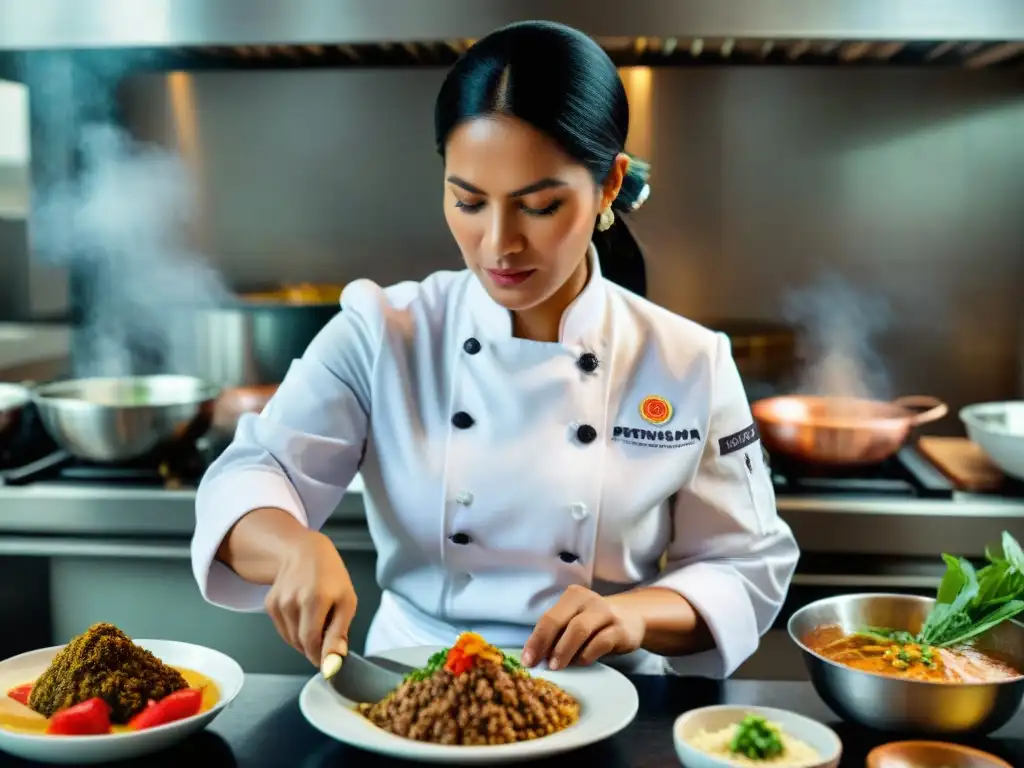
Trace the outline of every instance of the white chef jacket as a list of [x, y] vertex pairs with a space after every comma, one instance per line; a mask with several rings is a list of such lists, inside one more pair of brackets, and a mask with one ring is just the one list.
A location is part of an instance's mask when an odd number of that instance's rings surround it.
[[460, 631], [473, 629], [500, 646], [521, 647], [535, 623], [573, 583], [606, 595], [646, 584], [667, 588], [685, 597], [709, 624], [716, 649], [670, 660], [642, 651], [619, 660], [628, 670], [726, 677], [754, 652], [780, 610], [799, 556], [790, 528], [777, 515], [771, 479], [728, 339], [604, 280], [591, 246], [589, 283], [564, 314], [557, 344], [513, 338], [510, 313], [491, 300], [473, 273], [448, 271], [386, 288], [358, 279], [343, 290], [341, 309], [296, 361], [262, 415], [243, 416], [232, 444], [208, 469], [198, 489], [192, 555], [195, 576], [206, 601], [235, 610], [260, 611], [268, 588], [246, 582], [213, 556], [233, 523], [257, 507], [279, 507], [313, 530], [323, 527], [357, 472], [362, 474], [367, 523], [378, 555], [376, 568], [383, 599], [368, 634], [366, 654], [398, 646], [449, 645]]

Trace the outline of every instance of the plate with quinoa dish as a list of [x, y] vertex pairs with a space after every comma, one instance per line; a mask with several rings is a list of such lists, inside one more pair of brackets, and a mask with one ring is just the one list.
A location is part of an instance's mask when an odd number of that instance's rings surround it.
[[243, 670], [233, 659], [215, 650], [181, 642], [161, 640], [133, 640], [113, 624], [99, 622], [67, 644], [28, 652], [0, 662], [0, 751], [31, 760], [65, 764], [94, 764], [142, 756], [170, 747], [203, 728], [238, 695], [244, 681]]
[[357, 703], [343, 697], [319, 674], [308, 682], [300, 695], [300, 709], [308, 721], [324, 734], [357, 748], [402, 759], [451, 765], [513, 762], [566, 752], [606, 739], [629, 725], [638, 710], [638, 695], [632, 683], [622, 674], [602, 664], [552, 671], [543, 666], [527, 670], [518, 661], [518, 653], [500, 650], [475, 633], [463, 633], [450, 648], [426, 647], [391, 650], [381, 656], [415, 668], [394, 691], [378, 702]]

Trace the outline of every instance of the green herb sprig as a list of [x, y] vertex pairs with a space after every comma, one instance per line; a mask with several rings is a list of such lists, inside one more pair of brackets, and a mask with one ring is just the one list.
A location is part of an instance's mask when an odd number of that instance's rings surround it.
[[1009, 532], [1003, 532], [1000, 550], [988, 548], [986, 554], [987, 565], [977, 571], [967, 559], [942, 554], [947, 568], [939, 587], [935, 604], [917, 637], [921, 643], [939, 647], [948, 647], [961, 644], [1024, 612], [1024, 551]]
[[767, 760], [782, 755], [784, 751], [784, 747], [779, 729], [768, 722], [765, 718], [754, 715], [748, 715], [739, 724], [730, 743], [730, 749], [733, 754], [740, 754], [752, 760]]
[[409, 682], [419, 682], [428, 679], [444, 667], [450, 649], [446, 648], [431, 655], [424, 667], [414, 670], [405, 676], [404, 681]]
[[525, 671], [525, 668], [519, 660], [503, 652], [502, 653], [504, 669], [511, 674], [521, 673]]
[[938, 589], [935, 603], [917, 636], [901, 630], [873, 627], [863, 629], [863, 634], [904, 645], [911, 643], [938, 648], [946, 648], [963, 644], [1002, 623], [1024, 612], [1024, 550], [1009, 532], [1003, 531], [1000, 549], [987, 548], [985, 555], [988, 564], [978, 570], [966, 559], [943, 553], [946, 570]]

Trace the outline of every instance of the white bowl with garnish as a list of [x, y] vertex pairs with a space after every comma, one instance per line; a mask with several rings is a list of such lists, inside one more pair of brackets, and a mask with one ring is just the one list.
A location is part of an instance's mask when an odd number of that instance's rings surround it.
[[[837, 768], [842, 754], [842, 744], [837, 734], [828, 726], [794, 712], [773, 708], [752, 706], [718, 705], [692, 710], [678, 717], [673, 728], [673, 738], [677, 755], [684, 768], [729, 768], [767, 766], [774, 768]], [[751, 756], [733, 750], [737, 746], [748, 749]], [[735, 736], [740, 733], [738, 744]]]

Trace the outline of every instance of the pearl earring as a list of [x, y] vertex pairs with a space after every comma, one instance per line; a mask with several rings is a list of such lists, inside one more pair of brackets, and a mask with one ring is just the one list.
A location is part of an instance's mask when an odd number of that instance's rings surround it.
[[607, 231], [613, 225], [615, 218], [614, 213], [610, 207], [607, 208], [602, 210], [598, 218], [597, 229], [599, 231]]

